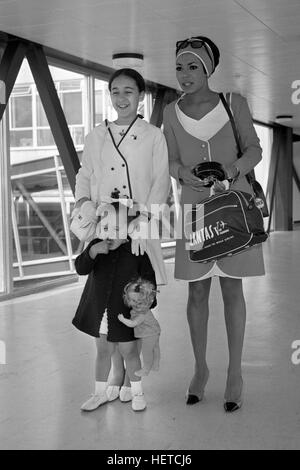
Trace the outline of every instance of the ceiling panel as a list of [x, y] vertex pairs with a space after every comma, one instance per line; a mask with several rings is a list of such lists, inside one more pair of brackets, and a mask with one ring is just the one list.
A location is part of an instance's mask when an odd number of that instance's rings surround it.
[[294, 117], [292, 125], [300, 128], [300, 105], [294, 105], [291, 101], [292, 90], [291, 85], [294, 80], [300, 80], [300, 0], [0, 0], [0, 30], [23, 37], [53, 48], [112, 67], [112, 53], [128, 51], [143, 53], [145, 58], [143, 72], [146, 79], [176, 88], [174, 47], [176, 40], [200, 34], [210, 37], [217, 43], [221, 51], [221, 62], [216, 72], [210, 80], [212, 88], [239, 91], [247, 97], [255, 118], [267, 122], [274, 121], [276, 114], [291, 113]]

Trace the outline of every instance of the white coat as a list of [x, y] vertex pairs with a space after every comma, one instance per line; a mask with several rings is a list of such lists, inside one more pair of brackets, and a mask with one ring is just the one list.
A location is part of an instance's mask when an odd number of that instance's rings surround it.
[[[139, 118], [138, 118], [120, 144], [119, 149], [122, 155], [116, 149], [107, 128], [103, 122], [87, 135], [83, 152], [82, 165], [76, 177], [75, 197], [76, 201], [86, 197], [99, 204], [103, 196], [110, 196], [113, 191], [120, 190], [120, 196], [132, 197], [135, 201], [145, 205], [147, 210], [151, 212], [151, 204], [162, 204], [166, 202], [170, 187], [170, 180], [168, 162], [168, 152], [165, 138], [161, 130]], [[159, 240], [147, 240], [147, 252], [156, 273], [158, 284], [166, 284], [166, 278]]]

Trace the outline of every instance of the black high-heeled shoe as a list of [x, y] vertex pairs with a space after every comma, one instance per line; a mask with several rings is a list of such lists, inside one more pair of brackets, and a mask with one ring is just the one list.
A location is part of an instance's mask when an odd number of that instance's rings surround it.
[[194, 393], [190, 393], [190, 392], [191, 391], [187, 390], [186, 395], [186, 404], [189, 405], [193, 405], [203, 400], [204, 396], [204, 390], [208, 380], [209, 376], [209, 371], [207, 371], [207, 373], [205, 377], [204, 384], [201, 391], [200, 391], [199, 395]]
[[230, 413], [231, 413], [238, 410], [242, 407], [243, 401], [243, 379], [241, 379], [242, 381], [242, 387], [240, 396], [237, 400], [231, 401], [233, 400], [228, 400], [224, 399], [224, 408], [225, 412]]

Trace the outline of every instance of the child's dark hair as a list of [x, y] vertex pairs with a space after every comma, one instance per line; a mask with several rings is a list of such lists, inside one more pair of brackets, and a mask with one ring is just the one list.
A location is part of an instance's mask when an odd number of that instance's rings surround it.
[[144, 79], [143, 78], [136, 70], [128, 68], [121, 68], [123, 69], [119, 69], [113, 73], [109, 80], [108, 84], [108, 88], [111, 93], [112, 83], [117, 77], [121, 76], [125, 76], [133, 79], [135, 82], [137, 86], [140, 93], [145, 91], [146, 88]]

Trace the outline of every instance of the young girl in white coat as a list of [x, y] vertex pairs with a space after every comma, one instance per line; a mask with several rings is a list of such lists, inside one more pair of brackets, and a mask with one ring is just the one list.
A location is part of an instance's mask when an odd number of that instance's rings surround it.
[[[130, 198], [138, 202], [144, 209], [140, 214], [131, 224], [131, 233], [140, 233], [142, 225], [150, 221], [152, 205], [165, 203], [169, 192], [170, 183], [167, 148], [165, 138], [161, 130], [143, 120], [141, 116], [137, 114], [139, 103], [144, 99], [145, 91], [145, 82], [141, 75], [134, 70], [125, 68], [116, 71], [109, 80], [109, 88], [112, 104], [118, 115], [117, 119], [113, 122], [106, 121], [95, 128], [87, 135], [82, 158], [82, 165], [77, 175], [75, 192], [76, 206], [87, 219], [96, 220], [96, 209], [102, 199], [114, 192], [119, 192], [120, 196]], [[132, 252], [137, 255], [143, 254], [145, 248], [153, 266], [158, 284], [166, 284], [166, 278], [160, 244], [160, 240], [144, 240], [132, 236]], [[113, 375], [106, 391], [109, 402], [119, 397], [122, 401], [130, 401], [132, 395], [128, 380], [124, 382], [125, 369], [120, 355], [117, 351], [113, 357]], [[107, 321], [104, 315], [100, 328], [101, 334], [107, 334]], [[101, 352], [97, 350], [98, 357]]]

